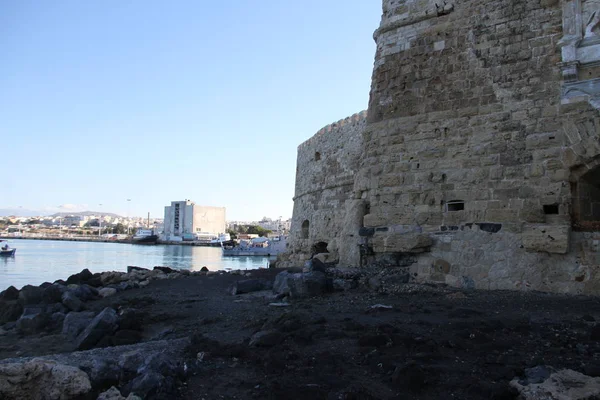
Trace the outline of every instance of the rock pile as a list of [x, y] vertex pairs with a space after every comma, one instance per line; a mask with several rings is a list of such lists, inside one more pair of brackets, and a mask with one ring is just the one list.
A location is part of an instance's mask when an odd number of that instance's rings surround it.
[[85, 394], [91, 390], [91, 384], [87, 374], [78, 368], [39, 359], [34, 359], [29, 361], [17, 363], [0, 364], [0, 398], [28, 400], [45, 399], [51, 400], [72, 399]]
[[516, 378], [509, 384], [519, 392], [520, 396], [519, 398], [525, 400], [559, 400], [566, 399], [577, 400], [594, 399], [600, 397], [600, 378], [596, 377], [591, 377], [570, 369], [566, 369], [558, 371], [546, 366], [539, 366], [525, 370], [525, 378]]
[[171, 398], [174, 390], [189, 370], [186, 366], [175, 361], [182, 358], [183, 349], [190, 343], [186, 338], [172, 341], [158, 341], [126, 346], [115, 347], [26, 359], [1, 360], [0, 365], [0, 398], [64, 400], [82, 398], [97, 398], [92, 394], [99, 395], [99, 399], [111, 400], [124, 399], [130, 400]]
[[[61, 333], [74, 343], [78, 350], [83, 350], [111, 345], [121, 345], [137, 343], [141, 340], [139, 317], [133, 309], [121, 310], [120, 315], [113, 308], [106, 308], [99, 313], [89, 311], [86, 303], [92, 301], [111, 296], [122, 291], [147, 286], [152, 280], [173, 279], [192, 274], [190, 271], [177, 271], [167, 267], [156, 267], [152, 270], [136, 267], [129, 267], [127, 272], [106, 272], [93, 274], [87, 269], [70, 276], [66, 281], [60, 280], [53, 283], [45, 283], [39, 286], [28, 285], [19, 290], [12, 286], [0, 293], [0, 328], [5, 332], [15, 330], [22, 335]], [[206, 272], [199, 272], [195, 274], [206, 274]]]

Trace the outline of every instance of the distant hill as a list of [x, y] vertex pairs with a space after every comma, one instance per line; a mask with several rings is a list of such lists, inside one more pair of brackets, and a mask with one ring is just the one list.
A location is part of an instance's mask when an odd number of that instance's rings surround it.
[[54, 217], [76, 216], [107, 216], [119, 218], [123, 218], [121, 216], [113, 213], [94, 211], [84, 211], [82, 212], [64, 212], [56, 213], [49, 216]]
[[7, 216], [28, 217], [33, 217], [41, 215], [38, 211], [33, 210], [21, 209], [0, 209], [0, 216]]

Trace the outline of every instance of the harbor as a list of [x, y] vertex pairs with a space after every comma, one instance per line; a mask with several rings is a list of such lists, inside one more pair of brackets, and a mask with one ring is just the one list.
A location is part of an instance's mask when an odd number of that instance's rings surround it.
[[[128, 238], [124, 239], [109, 237], [101, 237], [86, 235], [88, 236], [69, 236], [65, 235], [59, 236], [60, 235], [52, 236], [33, 235], [21, 236], [9, 236], [5, 235], [0, 237], [0, 239], [13, 240], [35, 240], [58, 241], [80, 242], [103, 243], [109, 243], [132, 244], [132, 240]], [[155, 244], [166, 245], [189, 246], [212, 247], [216, 247], [213, 245], [203, 241], [175, 241], [161, 240], [159, 239]]]
[[15, 256], [0, 258], [0, 291], [11, 285], [18, 287], [30, 284], [36, 285], [57, 280], [78, 272], [85, 268], [99, 272], [106, 271], [126, 271], [128, 266], [136, 266], [146, 268], [152, 268], [156, 266], [166, 266], [179, 270], [199, 271], [204, 267], [211, 271], [225, 270], [223, 271], [267, 268], [271, 260], [267, 257], [223, 257], [222, 248], [186, 245], [156, 245], [150, 246], [88, 240], [76, 240], [79, 238], [65, 238], [61, 240], [24, 238], [18, 239], [10, 238], [7, 243], [18, 250]]

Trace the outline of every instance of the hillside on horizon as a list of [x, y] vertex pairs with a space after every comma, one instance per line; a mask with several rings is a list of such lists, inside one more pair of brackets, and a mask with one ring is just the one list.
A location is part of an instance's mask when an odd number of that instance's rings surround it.
[[50, 215], [50, 217], [55, 217], [76, 216], [108, 216], [112, 217], [123, 218], [123, 217], [117, 214], [108, 212], [88, 211], [83, 211], [81, 212], [61, 212]]

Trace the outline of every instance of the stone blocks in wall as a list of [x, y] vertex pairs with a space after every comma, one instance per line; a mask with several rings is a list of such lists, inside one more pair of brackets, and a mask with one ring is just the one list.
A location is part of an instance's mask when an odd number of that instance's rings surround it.
[[[312, 246], [321, 241], [329, 243], [330, 255], [345, 267], [375, 264], [411, 267], [411, 280], [421, 282], [434, 281], [465, 288], [540, 290], [567, 293], [600, 294], [600, 273], [593, 272], [600, 259], [600, 239], [589, 232], [571, 232], [570, 226], [576, 198], [573, 186], [585, 172], [600, 165], [600, 115], [596, 107], [583, 102], [561, 102], [561, 88], [565, 89], [565, 65], [559, 65], [564, 47], [556, 42], [572, 33], [565, 32], [563, 4], [593, 4], [587, 0], [541, 1], [519, 0], [471, 0], [438, 2], [434, 0], [384, 0], [384, 16], [375, 36], [377, 47], [368, 116], [365, 112], [326, 127], [299, 147], [292, 240], [294, 263], [312, 255]], [[299, 230], [305, 220], [310, 221], [310, 241]], [[592, 44], [600, 46], [600, 27], [593, 26], [597, 37]], [[600, 89], [600, 67], [596, 72]]]
[[363, 225], [368, 228], [373, 228], [379, 226], [385, 225], [387, 221], [386, 218], [381, 215], [373, 214], [368, 214], [364, 216], [363, 221]]
[[421, 253], [426, 252], [433, 243], [431, 238], [427, 235], [415, 233], [393, 233], [377, 232], [372, 240], [372, 244], [373, 250], [377, 253], [388, 253], [392, 252], [397, 253]]
[[523, 245], [528, 251], [533, 251], [562, 254], [566, 254], [569, 250], [570, 228], [569, 226], [560, 225], [556, 226], [550, 225], [526, 225], [522, 237]]

